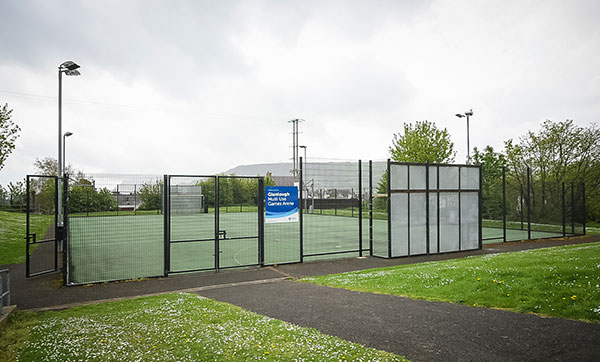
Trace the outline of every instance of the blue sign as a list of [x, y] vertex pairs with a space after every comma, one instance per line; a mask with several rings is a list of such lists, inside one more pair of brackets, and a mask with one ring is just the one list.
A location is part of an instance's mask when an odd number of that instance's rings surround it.
[[298, 194], [298, 188], [295, 186], [267, 186], [265, 192], [266, 218], [266, 223], [299, 222]]

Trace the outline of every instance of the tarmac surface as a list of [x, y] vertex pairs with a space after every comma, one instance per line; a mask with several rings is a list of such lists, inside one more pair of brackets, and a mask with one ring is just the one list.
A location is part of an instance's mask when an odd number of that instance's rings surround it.
[[11, 300], [20, 309], [59, 309], [82, 304], [183, 290], [237, 305], [248, 310], [303, 326], [316, 328], [322, 332], [371, 347], [403, 355], [414, 361], [600, 361], [600, 324], [568, 320], [439, 302], [432, 302], [379, 294], [363, 293], [296, 282], [289, 279], [387, 266], [457, 258], [473, 255], [506, 252], [588, 242], [600, 242], [600, 236], [578, 237], [484, 245], [484, 250], [393, 259], [357, 258], [214, 272], [208, 272], [122, 282], [115, 282], [73, 287], [61, 287], [62, 278], [59, 273], [26, 279], [24, 264], [7, 265], [11, 273]]

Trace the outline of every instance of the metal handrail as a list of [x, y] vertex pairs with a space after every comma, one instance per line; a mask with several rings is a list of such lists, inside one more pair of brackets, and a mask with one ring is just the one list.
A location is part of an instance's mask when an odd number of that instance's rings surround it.
[[[6, 296], [6, 306], [10, 306], [10, 273], [8, 269], [3, 269], [1, 270], [0, 271], [0, 313], [1, 315], [3, 310], [4, 304], [4, 300]], [[7, 287], [5, 292], [2, 285], [4, 285], [2, 275], [4, 272], [6, 275], [6, 283]]]

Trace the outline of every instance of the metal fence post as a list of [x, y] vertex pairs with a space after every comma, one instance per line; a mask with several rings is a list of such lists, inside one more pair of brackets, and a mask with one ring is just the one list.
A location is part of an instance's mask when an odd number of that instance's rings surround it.
[[[30, 177], [31, 176], [27, 175], [26, 180], [26, 238], [25, 236], [26, 244], [26, 277], [29, 278], [30, 276], [30, 255], [29, 251], [30, 247], [29, 248], [30, 242], [30, 211], [31, 213], [30, 204]], [[57, 225], [56, 220], [54, 225], [56, 230]]]
[[574, 184], [575, 183], [571, 182], [571, 233], [574, 234], [575, 234], [575, 208], [574, 189]]
[[562, 210], [561, 208], [562, 216], [562, 231], [563, 237], [566, 236], [566, 214], [565, 195], [565, 184], [566, 183], [562, 182], [562, 187], [561, 202]]
[[531, 197], [530, 188], [530, 169], [528, 165], [527, 170], [527, 209], [528, 207], [527, 214], [528, 234], [528, 239], [531, 239], [531, 206], [530, 195]]
[[259, 238], [259, 263], [261, 267], [264, 266], [264, 203], [265, 199], [264, 190], [265, 192], [264, 184], [264, 180], [261, 176], [258, 180], [258, 226], [259, 230], [258, 234]]
[[391, 168], [390, 166], [391, 160], [387, 158], [387, 203], [388, 233], [388, 258], [392, 258], [392, 238], [391, 231], [392, 233], [391, 216]]
[[425, 189], [426, 203], [426, 252], [428, 256], [430, 253], [430, 217], [429, 196], [430, 196], [429, 191], [430, 186], [429, 185], [429, 161], [427, 161], [426, 164], [426, 171], [425, 175], [426, 181]]
[[363, 237], [362, 233], [363, 229], [362, 220], [362, 161], [358, 159], [358, 188], [359, 198], [358, 196], [359, 204], [358, 208], [359, 216], [359, 257], [363, 257]]
[[436, 224], [437, 244], [437, 253], [439, 254], [441, 253], [440, 248], [441, 244], [440, 229], [440, 182], [439, 169], [439, 165], [440, 164], [436, 165], [436, 179], [437, 201], [436, 220], [437, 226]]
[[506, 168], [504, 165], [502, 168], [502, 203], [503, 225], [503, 242], [506, 242], [506, 189], [506, 177], [505, 172]]
[[583, 222], [583, 235], [586, 235], [586, 224], [587, 220], [586, 207], [586, 202], [585, 187], [585, 183], [582, 182], [582, 204], [583, 202], [582, 208], [583, 216], [582, 214]]
[[303, 241], [303, 220], [302, 205], [303, 197], [302, 193], [303, 185], [303, 159], [304, 158], [300, 157], [299, 168], [300, 166], [299, 173], [299, 214], [300, 242], [300, 261], [302, 264], [304, 258]]
[[134, 215], [138, 214], [137, 213], [137, 184], [134, 184]]
[[[411, 254], [411, 218], [410, 197], [411, 196], [410, 189], [410, 184], [411, 178], [410, 171], [410, 167], [411, 166], [407, 165], [407, 191], [408, 189], [407, 196], [407, 250], [407, 255], [410, 256]], [[391, 197], [391, 191], [390, 193], [390, 199]], [[391, 189], [391, 184], [390, 186], [390, 191]]]
[[482, 211], [483, 201], [482, 184], [483, 180], [482, 175], [482, 165], [480, 164], [478, 169], [479, 173], [479, 187], [478, 196], [479, 200], [478, 207], [478, 211], [479, 231], [478, 229], [479, 237], [479, 249], [483, 249], [483, 227], [482, 223], [483, 217], [483, 209]]
[[164, 258], [163, 262], [164, 268], [164, 276], [168, 276], [170, 268], [170, 203], [170, 175], [164, 175], [163, 182], [163, 208], [163, 219], [164, 241]]
[[215, 271], [219, 271], [220, 253], [219, 239], [220, 235], [219, 228], [220, 200], [219, 191], [219, 177], [218, 174], [215, 178], [215, 237], [215, 243], [214, 247], [215, 257], [214, 263], [215, 267]]
[[458, 223], [459, 245], [459, 251], [463, 250], [462, 249], [462, 219], [461, 192], [461, 166], [458, 166]]
[[[68, 251], [69, 249], [68, 235], [69, 233], [69, 211], [68, 194], [69, 190], [68, 185], [68, 174], [63, 179], [63, 227], [62, 244], [62, 248], [63, 258], [62, 263], [63, 285], [68, 285], [68, 263], [70, 255]], [[59, 240], [55, 240], [55, 270], [58, 270], [58, 248]]]
[[369, 253], [371, 257], [373, 254], [373, 198], [372, 171], [372, 160], [369, 160]]
[[[8, 269], [3, 269], [1, 270], [0, 271], [0, 314], [2, 314], [4, 305], [5, 303], [4, 301], [6, 297], [6, 305], [9, 306], [11, 305], [11, 299], [10, 301], [11, 294], [10, 285], [11, 287], [10, 278], [10, 270]], [[4, 281], [3, 283], [4, 278], [2, 276], [3, 273], [7, 274], [6, 275], [6, 290], [4, 290]]]

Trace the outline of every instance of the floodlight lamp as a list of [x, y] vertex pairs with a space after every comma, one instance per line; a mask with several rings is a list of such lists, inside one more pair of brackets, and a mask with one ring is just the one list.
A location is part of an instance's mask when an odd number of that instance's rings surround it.
[[79, 76], [81, 73], [77, 70], [66, 70], [65, 73], [68, 76]]
[[468, 116], [473, 116], [473, 112], [471, 108], [468, 112], [465, 112], [465, 115]]
[[71, 132], [67, 132], [63, 135], [66, 137], [72, 136], [74, 134]]
[[456, 114], [456, 116], [460, 118], [464, 117], [464, 115], [462, 114]]
[[62, 70], [71, 71], [73, 71], [81, 67], [73, 61], [66, 61], [62, 63], [59, 68]]

